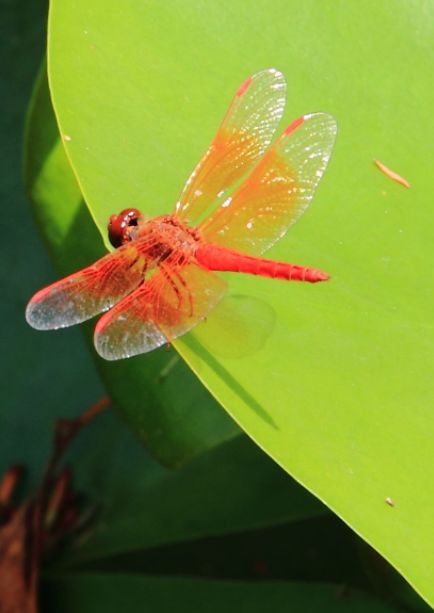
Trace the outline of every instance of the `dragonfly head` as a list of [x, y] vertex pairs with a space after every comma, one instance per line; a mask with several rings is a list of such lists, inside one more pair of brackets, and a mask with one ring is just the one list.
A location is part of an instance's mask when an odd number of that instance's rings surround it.
[[114, 247], [118, 247], [130, 240], [130, 228], [136, 226], [141, 215], [140, 211], [134, 208], [123, 209], [118, 215], [111, 215], [109, 220], [108, 227], [109, 240]]

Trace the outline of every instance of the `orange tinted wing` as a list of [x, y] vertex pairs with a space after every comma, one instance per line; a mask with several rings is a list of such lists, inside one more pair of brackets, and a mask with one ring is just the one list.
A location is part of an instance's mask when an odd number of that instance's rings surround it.
[[246, 80], [237, 91], [218, 131], [208, 150], [191, 175], [176, 206], [175, 213], [183, 220], [190, 223], [198, 221], [215, 201], [219, 197], [250, 170], [255, 162], [263, 155], [270, 143], [285, 106], [286, 84], [283, 75], [275, 69], [269, 69], [258, 73]]
[[57, 329], [80, 323], [109, 308], [138, 286], [143, 281], [146, 262], [136, 246], [129, 244], [120, 248], [115, 252], [105, 256], [90, 266], [59, 281], [37, 292], [30, 301], [26, 310], [26, 318], [31, 327], [42, 330]]
[[150, 280], [146, 282], [125, 298], [99, 320], [95, 329], [94, 343], [99, 355], [108, 360], [115, 360], [132, 356], [150, 351], [173, 340], [189, 331], [204, 318], [223, 296], [226, 290], [226, 283], [216, 275], [192, 263], [181, 265], [175, 263], [168, 258]]
[[292, 123], [273, 145], [239, 189], [220, 206], [200, 227], [203, 238], [207, 241], [254, 255], [263, 253], [285, 234], [288, 229], [302, 214], [311, 202], [316, 188], [326, 168], [335, 139], [337, 128], [335, 119], [328, 114], [316, 113], [302, 117]]

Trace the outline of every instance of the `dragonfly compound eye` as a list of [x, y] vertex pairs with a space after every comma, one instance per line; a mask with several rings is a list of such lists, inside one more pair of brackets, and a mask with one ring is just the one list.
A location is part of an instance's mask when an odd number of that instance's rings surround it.
[[129, 240], [129, 228], [133, 226], [137, 226], [138, 220], [141, 214], [137, 209], [129, 208], [122, 211], [117, 215], [110, 216], [108, 227], [109, 240], [113, 246], [117, 248]]

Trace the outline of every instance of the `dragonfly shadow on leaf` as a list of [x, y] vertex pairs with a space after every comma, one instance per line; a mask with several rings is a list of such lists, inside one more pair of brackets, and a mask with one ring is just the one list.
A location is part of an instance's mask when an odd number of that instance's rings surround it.
[[[193, 351], [202, 358], [227, 385], [240, 399], [244, 402], [265, 422], [275, 430], [279, 429], [274, 420], [261, 404], [254, 398], [236, 378], [232, 376], [228, 369], [224, 367], [207, 347], [203, 341], [204, 335], [195, 332], [184, 337], [183, 342], [189, 350]], [[207, 345], [209, 348], [210, 343], [208, 341]], [[207, 324], [205, 323], [201, 328]]]

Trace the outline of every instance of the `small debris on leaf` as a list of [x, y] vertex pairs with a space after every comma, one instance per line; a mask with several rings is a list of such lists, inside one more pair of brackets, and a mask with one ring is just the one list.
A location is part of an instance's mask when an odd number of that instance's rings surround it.
[[374, 160], [374, 163], [379, 170], [385, 175], [389, 178], [406, 188], [410, 188], [410, 183], [404, 178], [389, 168], [378, 160]]

